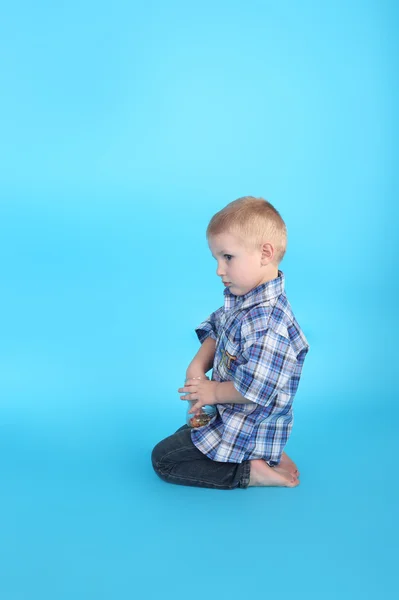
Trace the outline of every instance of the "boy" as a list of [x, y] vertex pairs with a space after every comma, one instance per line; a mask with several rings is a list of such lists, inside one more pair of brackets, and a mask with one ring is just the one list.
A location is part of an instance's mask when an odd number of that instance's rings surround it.
[[[179, 398], [193, 402], [190, 413], [197, 415], [204, 405], [215, 405], [216, 413], [208, 424], [194, 429], [185, 425], [155, 446], [152, 453], [152, 463], [155, 471], [164, 481], [184, 485], [225, 489], [246, 488], [252, 486], [273, 486], [294, 487], [299, 484], [299, 473], [294, 463], [283, 451], [291, 431], [293, 420], [292, 405], [309, 345], [296, 320], [284, 291], [284, 274], [277, 268], [285, 253], [287, 240], [285, 223], [276, 209], [263, 198], [245, 197], [232, 202], [212, 217], [206, 232], [209, 248], [218, 265], [216, 272], [224, 286], [224, 304], [195, 329], [202, 346], [187, 368], [185, 386], [177, 390], [187, 394]], [[205, 374], [212, 368], [212, 381]]]

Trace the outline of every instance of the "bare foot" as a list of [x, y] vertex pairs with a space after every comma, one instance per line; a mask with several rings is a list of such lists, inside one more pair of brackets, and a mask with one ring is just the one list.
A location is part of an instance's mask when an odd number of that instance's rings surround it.
[[296, 487], [299, 483], [297, 476], [283, 469], [279, 466], [271, 468], [263, 459], [250, 460], [250, 479], [249, 486], [266, 486], [289, 487]]
[[283, 452], [281, 458], [280, 462], [278, 466], [287, 471], [288, 471], [297, 477], [301, 476], [300, 475], [300, 474], [295, 463], [291, 460], [285, 452]]

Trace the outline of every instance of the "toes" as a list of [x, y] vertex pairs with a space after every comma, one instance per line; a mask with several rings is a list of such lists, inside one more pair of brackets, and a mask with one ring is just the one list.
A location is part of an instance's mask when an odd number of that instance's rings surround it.
[[289, 482], [287, 484], [288, 487], [296, 487], [300, 483], [298, 478], [296, 477], [291, 477]]

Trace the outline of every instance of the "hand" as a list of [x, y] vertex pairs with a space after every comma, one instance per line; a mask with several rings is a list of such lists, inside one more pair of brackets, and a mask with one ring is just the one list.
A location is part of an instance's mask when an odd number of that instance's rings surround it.
[[189, 414], [196, 413], [205, 405], [212, 405], [217, 403], [216, 389], [220, 382], [212, 381], [205, 379], [196, 379], [190, 378], [185, 383], [185, 387], [177, 389], [179, 393], [188, 392], [185, 396], [180, 396], [181, 400], [192, 401], [190, 402], [196, 401], [188, 412]]

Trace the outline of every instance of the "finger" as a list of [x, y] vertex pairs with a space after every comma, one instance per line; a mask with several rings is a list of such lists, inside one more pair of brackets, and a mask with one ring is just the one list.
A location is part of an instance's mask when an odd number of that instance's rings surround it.
[[[192, 406], [188, 412], [190, 414], [194, 413], [199, 415], [200, 413], [201, 415], [201, 409], [203, 405], [202, 406], [201, 402], [198, 402]], [[193, 400], [195, 400], [194, 398]]]

